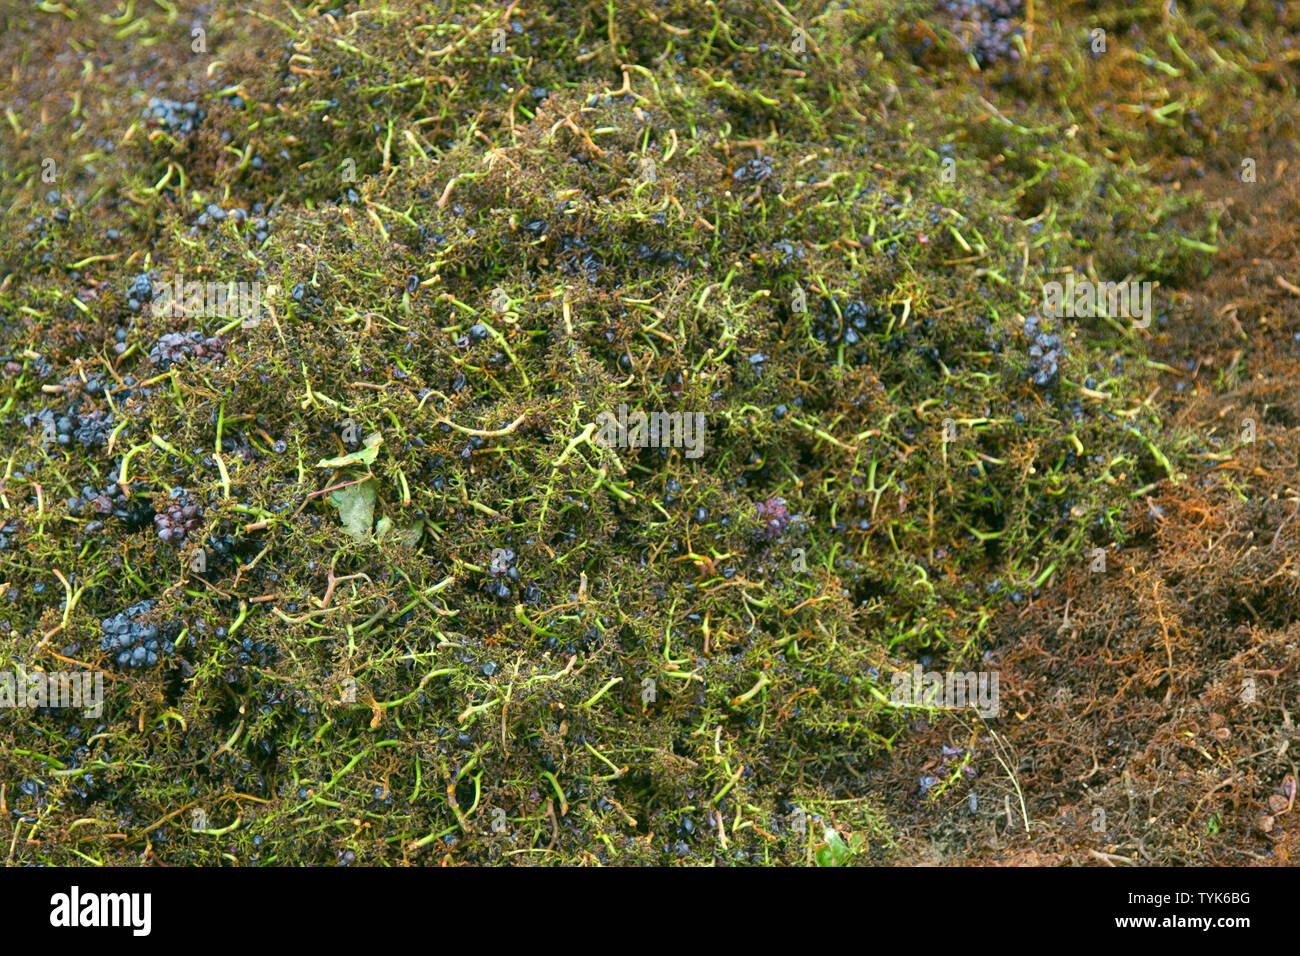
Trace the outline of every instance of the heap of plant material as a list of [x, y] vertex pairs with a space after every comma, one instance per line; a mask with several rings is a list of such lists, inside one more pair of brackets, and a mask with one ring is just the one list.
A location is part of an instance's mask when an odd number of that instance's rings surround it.
[[[1192, 447], [1162, 426], [1156, 395], [1170, 366], [1146, 359], [1167, 321], [1163, 305], [1148, 335], [1103, 316], [1039, 328], [1042, 283], [1065, 272], [1159, 282], [1166, 298], [1203, 274], [1218, 222], [1167, 157], [1243, 143], [1272, 108], [1260, 79], [1205, 25], [1112, 3], [1044, 24], [1010, 3], [969, 25], [951, 4], [623, 4], [251, 3], [251, 11], [185, 2], [122, 12], [109, 0], [30, 7], [2, 16], [7, 145], [0, 156], [0, 330], [3, 334], [4, 532], [23, 543], [0, 551], [0, 664], [110, 671], [101, 716], [18, 712], [0, 726], [0, 765], [15, 863], [193, 863], [838, 863], [892, 858], [896, 837], [878, 770], [917, 715], [890, 702], [891, 670], [977, 668], [1000, 607], [1022, 611], [1094, 549], [1126, 541], [1154, 489], [1191, 468]], [[706, 421], [698, 458], [669, 440], [606, 448], [595, 419], [622, 407]], [[255, 316], [153, 300], [180, 276], [259, 289]], [[965, 777], [1001, 773], [986, 736], [942, 768]], [[1098, 70], [1141, 71], [1130, 102], [1097, 104]], [[1203, 80], [1170, 92], [1168, 71], [1142, 66], [1174, 49]], [[1280, 50], [1278, 13], [1261, 12], [1253, 27], [1265, 49]], [[1090, 29], [1106, 29], [1113, 62], [1089, 52]], [[180, 811], [198, 807], [212, 826], [192, 832]], [[194, 52], [193, 25], [205, 26], [208, 51]]]

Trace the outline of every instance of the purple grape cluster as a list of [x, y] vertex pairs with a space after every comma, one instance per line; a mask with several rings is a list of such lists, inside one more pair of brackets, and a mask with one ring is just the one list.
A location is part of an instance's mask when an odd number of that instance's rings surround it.
[[219, 337], [206, 337], [198, 331], [168, 333], [159, 338], [150, 350], [149, 357], [151, 363], [165, 369], [176, 363], [185, 361], [192, 357], [204, 361], [223, 361], [226, 355], [226, 343]]
[[770, 541], [778, 538], [785, 530], [791, 518], [785, 498], [774, 497], [759, 503], [756, 507], [760, 519], [764, 522], [762, 532], [763, 538]]
[[77, 441], [84, 447], [89, 448], [102, 446], [106, 444], [112, 430], [113, 420], [110, 414], [102, 410], [95, 410], [77, 416], [73, 434]]
[[235, 646], [234, 651], [236, 659], [241, 666], [254, 665], [260, 667], [266, 667], [274, 663], [278, 655], [275, 645], [269, 640], [256, 640], [252, 637], [246, 637]]
[[128, 300], [127, 304], [129, 309], [134, 312], [138, 312], [144, 304], [152, 301], [154, 294], [152, 279], [148, 273], [142, 273], [135, 276], [128, 287], [127, 292]]
[[1046, 388], [1054, 384], [1058, 377], [1060, 365], [1066, 358], [1062, 343], [1058, 335], [1046, 333], [1039, 330], [1040, 316], [1033, 314], [1026, 318], [1024, 325], [1025, 335], [1032, 341], [1028, 351], [1030, 357], [1031, 381], [1037, 386]]
[[489, 568], [490, 579], [486, 585], [486, 590], [495, 597], [501, 600], [506, 600], [511, 596], [512, 592], [506, 581], [518, 582], [520, 578], [520, 573], [516, 565], [516, 554], [511, 548], [495, 548], [492, 553]]
[[850, 347], [858, 345], [866, 334], [879, 325], [885, 314], [876, 307], [858, 300], [852, 300], [839, 303], [838, 312], [830, 302], [824, 302], [818, 318], [813, 322], [812, 335], [816, 340], [832, 347], [842, 343]]
[[27, 416], [26, 423], [29, 428], [34, 423], [38, 424], [43, 436], [51, 433], [45, 428], [46, 424], [53, 424], [52, 436], [58, 445], [69, 446], [75, 441], [85, 448], [97, 448], [106, 444], [113, 428], [113, 419], [110, 413], [99, 409], [83, 413], [75, 403], [67, 412], [59, 413], [51, 409], [44, 409], [34, 415]]
[[1020, 55], [1013, 38], [1023, 32], [1018, 19], [1023, 15], [1024, 7], [1023, 0], [939, 0], [938, 9], [956, 21], [957, 30], [966, 50], [974, 55], [981, 67], [1002, 60], [1017, 60]]
[[159, 625], [147, 619], [156, 604], [146, 599], [113, 616], [102, 620], [101, 650], [110, 653], [119, 667], [140, 668], [156, 665], [164, 654], [170, 654], [174, 649], [173, 639], [176, 632], [175, 624]]
[[[69, 513], [78, 517], [84, 514], [114, 518], [134, 532], [148, 526], [155, 516], [155, 512], [149, 501], [147, 488], [138, 489], [134, 496], [128, 497], [117, 483], [112, 483], [100, 491], [89, 485], [83, 486], [78, 497], [70, 498], [67, 502]], [[89, 533], [101, 529], [102, 524], [95, 528], [93, 522], [84, 529]]]
[[198, 530], [202, 522], [203, 510], [195, 498], [182, 488], [173, 488], [170, 493], [170, 500], [164, 511], [156, 514], [153, 519], [160, 539], [165, 543], [183, 544], [188, 535]]
[[168, 131], [187, 134], [193, 132], [206, 116], [204, 112], [194, 101], [182, 102], [162, 98], [152, 97], [143, 113], [143, 117], [150, 122]]
[[748, 161], [737, 168], [733, 173], [733, 179], [736, 183], [744, 185], [766, 182], [773, 174], [773, 163], [770, 157], [762, 156]]

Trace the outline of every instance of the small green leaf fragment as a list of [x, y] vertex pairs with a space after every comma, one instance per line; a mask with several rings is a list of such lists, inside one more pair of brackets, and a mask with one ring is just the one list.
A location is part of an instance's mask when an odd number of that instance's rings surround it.
[[364, 447], [354, 452], [331, 459], [323, 459], [316, 464], [316, 468], [339, 468], [357, 464], [369, 466], [373, 464], [377, 457], [379, 448], [382, 443], [382, 436], [378, 433], [373, 433], [364, 439]]
[[330, 502], [338, 509], [341, 521], [348, 532], [358, 539], [363, 539], [369, 534], [373, 518], [376, 496], [376, 481], [371, 479], [354, 485], [350, 485], [329, 495]]

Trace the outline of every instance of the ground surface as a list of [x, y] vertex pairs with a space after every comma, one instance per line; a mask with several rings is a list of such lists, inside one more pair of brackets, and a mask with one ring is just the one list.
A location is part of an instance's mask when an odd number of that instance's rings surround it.
[[[0, 493], [0, 664], [8, 671], [104, 673], [104, 713], [13, 707], [0, 711], [0, 836], [11, 863], [323, 864], [596, 863], [1281, 864], [1294, 854], [1300, 600], [1300, 249], [1295, 127], [1300, 15], [1286, 3], [757, 3], [205, 5], [155, 2], [0, 5], [0, 312], [4, 475]], [[890, 674], [926, 669], [997, 672], [999, 715], [893, 705]], [[603, 448], [595, 422], [622, 406], [706, 415], [699, 457], [682, 448]], [[1045, 282], [1154, 282], [1153, 319], [1043, 317]], [[175, 278], [260, 285], [264, 301], [247, 319], [157, 306]]]

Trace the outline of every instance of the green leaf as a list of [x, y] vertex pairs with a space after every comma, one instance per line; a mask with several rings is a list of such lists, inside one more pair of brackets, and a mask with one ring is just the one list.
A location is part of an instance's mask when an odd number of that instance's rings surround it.
[[379, 447], [382, 443], [382, 436], [378, 433], [373, 433], [364, 439], [364, 447], [354, 452], [338, 457], [330, 459], [323, 459], [316, 464], [316, 468], [339, 468], [355, 464], [372, 465], [377, 457]]
[[827, 828], [825, 835], [827, 843], [815, 852], [814, 857], [817, 865], [823, 867], [837, 867], [846, 865], [851, 858], [861, 851], [862, 845], [861, 838], [855, 834], [851, 835], [850, 841], [846, 843], [842, 836], [834, 830]]
[[338, 509], [341, 521], [348, 532], [358, 539], [363, 539], [369, 534], [375, 507], [377, 483], [373, 478], [357, 484], [351, 485], [329, 495], [330, 502]]

